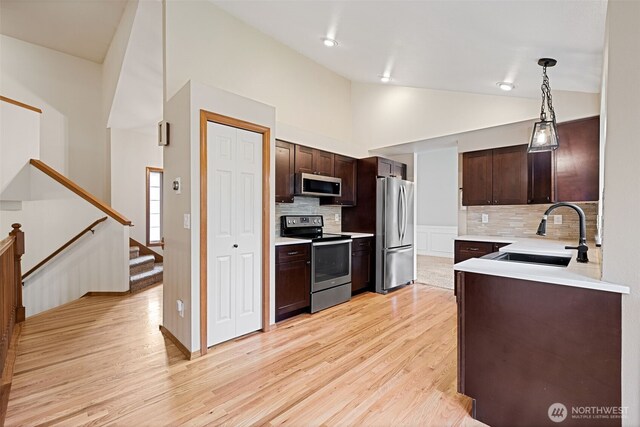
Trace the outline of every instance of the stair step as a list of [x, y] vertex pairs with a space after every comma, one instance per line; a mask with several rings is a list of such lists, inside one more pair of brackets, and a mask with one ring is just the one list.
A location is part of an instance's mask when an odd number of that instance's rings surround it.
[[163, 264], [155, 264], [152, 269], [153, 270], [143, 272], [130, 277], [130, 292], [137, 292], [159, 283], [161, 283], [163, 279]]
[[144, 256], [140, 256], [129, 260], [130, 272], [130, 276], [136, 275], [145, 272], [153, 270], [155, 261], [155, 257], [152, 255], [146, 255]]
[[139, 257], [140, 248], [137, 246], [131, 246], [129, 249], [129, 259], [133, 259]]

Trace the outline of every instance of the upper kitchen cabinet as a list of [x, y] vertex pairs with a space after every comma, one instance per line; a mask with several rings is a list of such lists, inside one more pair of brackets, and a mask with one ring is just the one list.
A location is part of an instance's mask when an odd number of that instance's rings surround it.
[[279, 140], [276, 140], [275, 167], [275, 199], [276, 203], [292, 203], [294, 200], [294, 170], [295, 148], [294, 144]]
[[556, 174], [556, 201], [574, 202], [579, 201], [599, 201], [599, 173], [600, 161], [599, 157], [600, 151], [599, 139], [600, 135], [600, 121], [599, 116], [558, 124], [558, 134], [560, 145], [555, 152]]
[[551, 203], [555, 201], [555, 182], [553, 170], [553, 166], [555, 158], [552, 151], [532, 153], [528, 155], [528, 172], [529, 176], [528, 191], [528, 198], [527, 202], [530, 204]]
[[492, 167], [492, 192], [494, 205], [506, 205], [527, 204], [528, 187], [527, 189], [528, 177], [527, 145], [514, 146], [496, 149], [493, 150]]
[[306, 173], [330, 176], [334, 176], [334, 154], [324, 151], [298, 145], [295, 145], [295, 173]]
[[463, 153], [463, 204], [468, 206], [477, 205], [503, 205], [526, 204], [528, 193], [528, 170], [526, 145], [521, 145], [490, 150]]
[[492, 185], [493, 175], [492, 171], [493, 163], [493, 150], [481, 150], [483, 151], [468, 152], [463, 154], [463, 205], [467, 206], [492, 204], [493, 197], [492, 190]]
[[[356, 206], [357, 182], [357, 159], [335, 154], [334, 159], [334, 176], [341, 179], [341, 192], [342, 196], [330, 199], [330, 203], [335, 205], [350, 206]], [[321, 203], [327, 203], [324, 199]]]
[[406, 180], [406, 164], [380, 157], [376, 157], [377, 161], [378, 172], [378, 176], [385, 177], [397, 177]]

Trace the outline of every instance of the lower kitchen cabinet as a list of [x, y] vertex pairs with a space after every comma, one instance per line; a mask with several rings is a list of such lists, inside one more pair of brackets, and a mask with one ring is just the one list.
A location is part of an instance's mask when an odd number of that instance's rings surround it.
[[373, 259], [372, 261], [374, 243], [372, 238], [369, 237], [365, 238], [359, 238], [353, 239], [352, 248], [352, 294], [354, 294], [371, 289], [373, 276]]
[[487, 242], [455, 240], [454, 263], [458, 263], [473, 258], [478, 258], [491, 253], [496, 252], [502, 247], [508, 245], [508, 243]]
[[275, 289], [275, 312], [276, 322], [292, 316], [306, 311], [310, 308], [311, 254], [310, 244], [301, 244], [297, 245], [286, 245], [276, 247]]

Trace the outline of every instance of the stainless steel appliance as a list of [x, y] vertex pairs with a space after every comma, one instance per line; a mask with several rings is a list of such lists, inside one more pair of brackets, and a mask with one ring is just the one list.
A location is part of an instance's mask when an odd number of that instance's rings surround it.
[[376, 247], [376, 292], [385, 294], [392, 289], [410, 283], [414, 278], [414, 186], [412, 182], [391, 177], [389, 178], [377, 178]]
[[314, 196], [325, 197], [323, 196], [337, 197], [341, 196], [341, 179], [333, 177], [312, 174], [304, 173], [297, 173], [295, 176], [295, 194], [303, 196]]
[[350, 236], [323, 233], [323, 217], [319, 215], [310, 215], [306, 216], [281, 216], [281, 236], [286, 237], [307, 238], [312, 240], [311, 278], [311, 313], [351, 300], [351, 250], [352, 240]]

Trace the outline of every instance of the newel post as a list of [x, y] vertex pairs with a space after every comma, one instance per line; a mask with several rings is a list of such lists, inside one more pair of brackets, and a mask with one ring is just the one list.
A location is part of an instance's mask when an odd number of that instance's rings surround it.
[[25, 320], [25, 307], [23, 306], [22, 295], [23, 286], [22, 281], [21, 262], [21, 258], [25, 251], [24, 240], [24, 232], [20, 230], [22, 224], [15, 223], [11, 225], [13, 229], [9, 234], [15, 237], [15, 247], [14, 251], [15, 257], [15, 278], [14, 282], [16, 287], [15, 291], [16, 293], [16, 323], [19, 323]]

